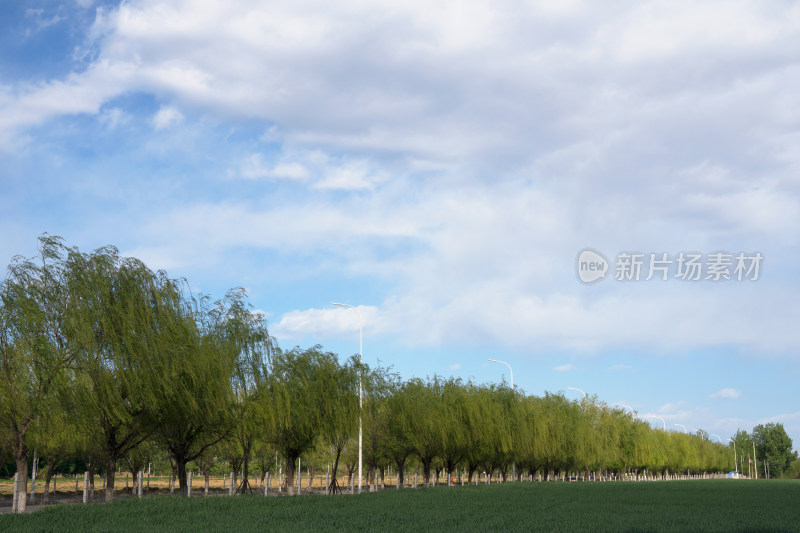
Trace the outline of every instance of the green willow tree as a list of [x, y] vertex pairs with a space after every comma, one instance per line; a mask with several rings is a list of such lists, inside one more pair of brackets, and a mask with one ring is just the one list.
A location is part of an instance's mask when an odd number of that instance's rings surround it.
[[389, 430], [390, 416], [388, 401], [393, 391], [396, 377], [389, 369], [380, 367], [371, 368], [367, 365], [362, 366], [364, 403], [362, 411], [363, 417], [363, 462], [367, 469], [366, 478], [372, 492], [377, 488], [379, 475], [381, 478], [389, 461], [387, 450], [390, 438]]
[[397, 471], [397, 488], [404, 488], [406, 468], [409, 457], [414, 453], [414, 446], [406, 430], [408, 426], [407, 416], [411, 416], [413, 403], [408, 391], [403, 386], [398, 376], [389, 382], [389, 391], [386, 402], [387, 419], [385, 446], [385, 453], [388, 459], [392, 461]]
[[360, 367], [358, 359], [354, 356], [343, 365], [339, 365], [335, 358], [328, 358], [321, 361], [321, 386], [326, 392], [322, 397], [321, 409], [322, 437], [333, 453], [333, 462], [330, 481], [327, 490], [330, 495], [342, 492], [337, 480], [339, 465], [343, 450], [352, 441], [357, 429], [359, 409], [358, 392], [358, 379]]
[[39, 459], [39, 473], [37, 480], [41, 479], [44, 483], [44, 491], [42, 503], [47, 504], [49, 500], [50, 488], [57, 467], [61, 462], [75, 457], [81, 452], [83, 443], [82, 436], [74, 422], [74, 410], [65, 408], [66, 402], [62, 403], [56, 400], [50, 403], [50, 408], [40, 417], [36, 420], [31, 429], [31, 439], [32, 447], [37, 451]]
[[180, 318], [180, 295], [177, 285], [164, 274], [155, 274], [138, 260], [120, 257], [116, 248], [106, 247], [85, 255], [75, 250], [69, 253], [67, 284], [75, 320], [70, 324], [68, 335], [77, 352], [74, 380], [70, 384], [82, 428], [97, 445], [105, 463], [106, 479], [105, 501], [113, 500], [117, 462], [151, 435], [157, 426], [159, 392], [172, 386], [163, 375], [152, 371], [159, 363], [159, 359], [170, 358], [177, 355], [169, 341]]
[[15, 256], [8, 268], [8, 274], [0, 286], [0, 437], [13, 455], [21, 485], [16, 487], [12, 512], [25, 512], [26, 504], [29, 452], [28, 433], [34, 423], [50, 408], [73, 362], [76, 352], [64, 329], [73, 319], [71, 312], [72, 307], [65, 283], [67, 250], [60, 238], [46, 235], [39, 238], [39, 256], [28, 259]]
[[467, 455], [469, 442], [467, 432], [469, 428], [467, 421], [467, 416], [469, 401], [468, 390], [459, 379], [450, 378], [444, 382], [442, 389], [440, 421], [442, 425], [443, 433], [442, 461], [449, 484], [459, 466]]
[[435, 459], [440, 458], [444, 447], [444, 432], [441, 422], [441, 400], [443, 384], [441, 378], [435, 377], [426, 383], [420, 379], [411, 379], [402, 386], [402, 394], [407, 395], [406, 411], [403, 417], [404, 429], [408, 440], [421, 464], [423, 471], [423, 481], [426, 486], [430, 486], [432, 482], [431, 474]]
[[291, 494], [295, 494], [295, 479], [297, 460], [301, 455], [313, 448], [320, 437], [324, 426], [323, 407], [327, 402], [326, 397], [330, 392], [325, 390], [324, 386], [327, 382], [326, 369], [331, 367], [336, 359], [335, 354], [322, 352], [319, 346], [304, 350], [298, 348], [284, 352], [277, 349], [272, 358], [270, 371], [261, 390], [260, 401], [264, 407], [265, 417], [265, 438], [275, 446], [286, 460], [286, 489]]
[[215, 330], [221, 341], [232, 347], [236, 354], [231, 383], [234, 397], [232, 418], [234, 421], [232, 433], [241, 454], [241, 466], [242, 480], [236, 491], [244, 493], [252, 490], [249, 480], [249, 467], [253, 450], [265, 422], [264, 406], [259, 400], [259, 389], [263, 388], [267, 374], [267, 364], [276, 348], [276, 342], [269, 334], [265, 318], [262, 313], [254, 313], [243, 289], [229, 290], [223, 300], [219, 301], [211, 312]]
[[210, 302], [208, 298], [193, 300], [177, 298], [175, 302], [175, 319], [162, 341], [161, 354], [151, 372], [162, 377], [170, 386], [162, 388], [155, 396], [158, 415], [156, 439], [165, 446], [176, 470], [181, 496], [188, 495], [187, 464], [201, 457], [208, 450], [230, 436], [236, 422], [236, 398], [232, 384], [241, 347], [231, 340], [224, 321], [226, 305], [224, 301]]

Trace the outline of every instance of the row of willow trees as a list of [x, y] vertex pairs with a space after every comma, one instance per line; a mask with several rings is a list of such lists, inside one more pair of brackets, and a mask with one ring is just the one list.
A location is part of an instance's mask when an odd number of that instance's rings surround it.
[[[264, 316], [253, 312], [243, 290], [231, 290], [219, 301], [191, 294], [186, 283], [150, 269], [136, 259], [120, 257], [115, 247], [105, 247], [88, 254], [66, 246], [59, 237], [42, 236], [38, 257], [14, 258], [0, 287], [0, 447], [13, 458], [21, 480], [17, 511], [24, 511], [30, 456], [34, 448], [51, 475], [58, 460], [77, 457], [106, 475], [106, 500], [114, 496], [115, 473], [122, 468], [138, 471], [154, 448], [168, 456], [183, 494], [187, 491], [187, 465], [207, 474], [212, 464], [223, 456], [238, 466], [240, 491], [250, 490], [251, 464], [259, 463], [262, 476], [276, 454], [286, 462], [286, 490], [293, 491], [297, 458], [323, 454], [334, 468], [330, 490], [336, 490], [336, 472], [343, 463], [351, 476], [355, 464], [359, 411], [364, 421], [364, 462], [372, 478], [388, 466], [397, 472], [400, 485], [410, 462], [421, 467], [424, 483], [430, 484], [432, 473], [466, 471], [470, 481], [479, 470], [503, 475], [541, 472], [545, 478], [565, 471], [650, 472], [720, 471], [733, 464], [730, 449], [698, 437], [654, 430], [638, 419], [593, 400], [569, 401], [561, 395], [528, 396], [504, 386], [489, 386], [442, 378], [402, 380], [387, 369], [360, 365], [356, 356], [343, 361], [319, 348], [281, 350], [268, 332]], [[363, 384], [364, 404], [359, 410], [359, 380]]]

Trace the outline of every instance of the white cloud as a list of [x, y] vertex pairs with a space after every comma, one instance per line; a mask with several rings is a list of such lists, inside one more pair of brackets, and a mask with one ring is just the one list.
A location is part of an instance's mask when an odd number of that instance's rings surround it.
[[713, 399], [735, 399], [740, 397], [742, 392], [733, 388], [724, 388], [708, 396]]
[[176, 125], [183, 121], [183, 116], [176, 108], [169, 106], [162, 106], [159, 110], [153, 117], [152, 122], [155, 129], [158, 130], [165, 129]]
[[262, 153], [254, 153], [242, 159], [239, 165], [238, 175], [248, 179], [258, 179], [265, 178], [294, 180], [300, 182], [311, 181], [313, 188], [321, 190], [342, 190], [347, 191], [370, 190], [386, 179], [383, 172], [378, 171], [365, 159], [358, 159], [338, 157], [332, 157], [321, 151], [289, 151], [278, 155], [275, 162], [268, 162]]
[[127, 124], [130, 120], [130, 115], [122, 109], [117, 107], [110, 107], [112, 108], [103, 109], [98, 116], [98, 120], [108, 128], [112, 130], [120, 126]]
[[353, 190], [366, 189], [372, 189], [376, 180], [376, 176], [368, 168], [366, 161], [357, 161], [347, 163], [327, 169], [324, 178], [314, 186], [323, 189]]
[[[210, 258], [224, 258], [226, 250], [244, 247], [319, 258], [342, 273], [383, 280], [390, 287], [380, 305], [386, 320], [385, 330], [419, 346], [491, 339], [516, 347], [530, 345], [592, 352], [610, 346], [659, 346], [659, 353], [729, 343], [778, 352], [797, 345], [792, 326], [800, 317], [789, 292], [762, 282], [719, 285], [709, 283], [643, 282], [626, 284], [609, 279], [596, 288], [585, 288], [576, 281], [573, 262], [576, 252], [587, 243], [574, 228], [574, 208], [552, 194], [497, 185], [490, 189], [474, 186], [421, 186], [410, 199], [401, 181], [396, 188], [387, 185], [370, 195], [342, 199], [335, 204], [306, 199], [265, 208], [232, 202], [183, 206], [153, 216], [139, 232], [147, 239], [155, 239], [181, 256], [181, 262], [208, 264]], [[263, 160], [255, 159], [250, 171], [273, 170]], [[781, 313], [765, 313], [763, 309], [784, 309]], [[686, 312], [687, 300], [694, 302], [691, 313]], [[614, 249], [600, 241], [600, 249]]]
[[[37, 32], [59, 23], [64, 20], [59, 14], [52, 15], [45, 13], [44, 9], [38, 8], [40, 9], [25, 9], [25, 17], [33, 20], [36, 27]], [[31, 33], [29, 29], [26, 33], [26, 37], [30, 36]]]
[[71, 73], [62, 80], [54, 80], [33, 85], [23, 84], [13, 87], [0, 85], [0, 152], [6, 151], [15, 138], [17, 132], [31, 126], [40, 125], [43, 121], [65, 115], [86, 113], [95, 115], [105, 102], [118, 94], [128, 86], [133, 71], [128, 64], [94, 64], [80, 74]]
[[460, 363], [456, 363], [449, 366], [448, 365], [448, 370], [453, 371], [457, 371], [461, 369], [461, 365]]
[[571, 371], [576, 370], [576, 367], [572, 364], [565, 364], [557, 366], [552, 369], [559, 372], [567, 372]]
[[[358, 331], [360, 327], [359, 316], [350, 309], [343, 309], [332, 306], [328, 308], [290, 311], [282, 315], [279, 321], [270, 327], [270, 333], [280, 341], [293, 341], [308, 335], [312, 335], [318, 338], [330, 338]], [[356, 306], [362, 318], [366, 331], [374, 331], [379, 328], [380, 320], [378, 309], [373, 306]]]
[[[263, 123], [269, 131], [260, 142], [229, 156], [231, 175], [252, 179], [287, 179], [309, 189], [274, 204], [261, 198], [183, 203], [173, 210], [143, 214], [138, 234], [159, 265], [220, 264], [230, 249], [244, 247], [315, 258], [339, 273], [376, 278], [389, 287], [380, 304], [384, 330], [410, 342], [431, 345], [477, 340], [587, 351], [619, 346], [659, 346], [660, 351], [730, 344], [779, 351], [799, 346], [794, 331], [800, 312], [786, 287], [760, 281], [758, 285], [622, 284], [608, 280], [592, 291], [576, 283], [572, 263], [576, 251], [588, 243], [610, 253], [633, 247], [652, 252], [727, 246], [796, 246], [800, 208], [795, 137], [800, 97], [792, 90], [800, 81], [791, 51], [800, 9], [777, 2], [707, 2], [677, 8], [665, 1], [623, 3], [615, 11], [590, 3], [474, 2], [469, 5], [415, 1], [392, 5], [358, 2], [132, 1], [99, 13], [93, 32], [94, 62], [62, 78], [32, 85], [21, 83], [0, 87], [0, 150], [18, 146], [18, 132], [64, 114], [95, 114], [111, 128], [125, 118], [109, 100], [138, 91], [165, 103], [151, 120], [155, 129], [187, 127], [178, 109], [193, 109], [211, 121]], [[318, 325], [286, 312], [282, 328], [294, 334]], [[355, 192], [332, 205], [323, 195]], [[791, 257], [775, 255], [766, 260], [791, 265]]]
[[255, 153], [248, 156], [241, 161], [239, 174], [243, 177], [249, 179], [271, 178], [295, 180], [303, 181], [309, 178], [310, 172], [304, 165], [298, 162], [288, 161], [278, 162], [273, 165], [266, 163], [262, 154]]

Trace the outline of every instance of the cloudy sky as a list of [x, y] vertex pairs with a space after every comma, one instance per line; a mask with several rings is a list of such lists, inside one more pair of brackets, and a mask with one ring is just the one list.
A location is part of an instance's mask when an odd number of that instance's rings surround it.
[[[512, 365], [515, 385], [532, 394], [561, 391], [577, 400], [581, 389], [609, 404], [623, 403], [673, 430], [703, 428], [725, 440], [739, 428], [781, 421], [800, 448], [800, 302], [800, 90], [800, 2], [790, 0], [660, 1], [492, 1], [147, 0], [19, 0], [0, 6], [0, 261], [36, 253], [37, 235], [53, 233], [86, 251], [109, 243], [215, 297], [242, 285], [283, 347], [320, 345], [345, 357], [358, 351], [358, 313], [329, 305], [332, 300], [357, 306], [363, 318], [365, 363], [390, 365], [404, 376], [454, 375], [484, 383], [511, 379], [507, 367], [486, 360], [501, 359]], [[580, 282], [577, 257], [587, 247], [608, 260], [606, 276], [590, 284]], [[701, 271], [683, 280], [688, 254], [698, 254]], [[642, 263], [640, 274], [626, 268], [627, 255]]]

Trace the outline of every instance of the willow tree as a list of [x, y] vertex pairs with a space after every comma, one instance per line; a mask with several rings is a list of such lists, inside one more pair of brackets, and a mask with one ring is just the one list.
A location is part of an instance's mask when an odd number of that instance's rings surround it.
[[408, 423], [405, 417], [413, 415], [412, 404], [413, 400], [408, 391], [398, 379], [391, 382], [391, 392], [387, 398], [386, 404], [388, 415], [388, 423], [386, 429], [385, 452], [387, 456], [394, 464], [397, 470], [397, 487], [402, 488], [405, 484], [405, 472], [408, 459], [414, 451], [414, 445], [406, 430]]
[[444, 446], [444, 437], [440, 414], [443, 383], [440, 378], [435, 377], [426, 382], [416, 378], [410, 380], [403, 385], [401, 393], [407, 396], [402, 421], [407, 440], [411, 445], [423, 468], [423, 481], [426, 486], [431, 486], [431, 472], [434, 460], [441, 456]]
[[267, 373], [267, 364], [277, 343], [269, 334], [263, 314], [253, 312], [252, 307], [247, 301], [244, 289], [231, 289], [222, 300], [217, 301], [211, 310], [210, 316], [215, 334], [220, 342], [228, 345], [235, 355], [231, 383], [234, 398], [232, 420], [234, 421], [232, 435], [241, 453], [241, 463], [242, 479], [237, 491], [246, 492], [251, 489], [249, 478], [249, 464], [256, 440], [261, 433], [265, 418], [263, 406], [258, 397], [258, 391], [263, 386]]
[[229, 436], [234, 424], [235, 404], [232, 382], [240, 347], [226, 335], [217, 319], [220, 303], [202, 297], [200, 300], [179, 299], [175, 301], [175, 320], [165, 333], [161, 346], [161, 355], [155, 363], [152, 370], [163, 378], [168, 385], [159, 390], [155, 396], [158, 413], [156, 440], [164, 445], [175, 466], [181, 495], [186, 496], [188, 492], [186, 465]]
[[341, 491], [337, 479], [339, 464], [343, 450], [352, 441], [357, 425], [359, 411], [358, 390], [358, 378], [360, 370], [359, 360], [353, 357], [343, 365], [338, 364], [335, 358], [326, 358], [320, 361], [321, 366], [320, 385], [325, 392], [321, 397], [320, 411], [321, 409], [322, 438], [330, 447], [333, 457], [333, 464], [330, 481], [327, 489], [329, 494], [334, 494]]
[[588, 479], [591, 470], [601, 467], [604, 459], [604, 436], [601, 430], [601, 422], [603, 405], [597, 403], [597, 397], [584, 397], [580, 403], [580, 417], [578, 417], [573, 436], [575, 443], [576, 456], [574, 462], [575, 470], [584, 470], [585, 479]]
[[362, 412], [363, 416], [363, 462], [367, 465], [368, 473], [368, 480], [371, 480], [370, 491], [375, 490], [379, 471], [382, 475], [389, 462], [387, 451], [391, 437], [389, 433], [390, 420], [391, 416], [388, 401], [396, 387], [397, 376], [387, 368], [378, 366], [371, 369], [368, 365], [362, 365], [364, 399]]
[[265, 436], [281, 453], [286, 460], [286, 483], [289, 494], [295, 494], [294, 482], [297, 459], [313, 447], [323, 428], [323, 412], [321, 408], [325, 403], [326, 370], [336, 358], [334, 354], [322, 352], [319, 346], [304, 350], [298, 348], [288, 351], [277, 350], [272, 358], [270, 372], [265, 381], [259, 396], [265, 411]]
[[596, 465], [603, 473], [607, 475], [608, 471], [620, 471], [623, 467], [623, 430], [629, 416], [622, 411], [617, 409], [613, 409], [603, 404], [598, 406], [599, 410], [596, 426], [598, 434], [599, 454], [598, 460]]
[[470, 442], [467, 433], [470, 429], [467, 423], [467, 414], [469, 399], [467, 390], [460, 379], [451, 378], [443, 382], [441, 398], [441, 409], [439, 421], [443, 430], [443, 443], [441, 456], [448, 479], [448, 484], [458, 466], [467, 455]]
[[581, 415], [581, 408], [577, 403], [568, 401], [563, 395], [547, 393], [542, 403], [540, 418], [542, 423], [536, 425], [535, 431], [545, 434], [536, 438], [542, 449], [541, 461], [545, 468], [557, 475], [563, 473], [576, 464], [576, 450], [577, 442], [574, 436], [577, 421]]
[[513, 435], [517, 417], [515, 412], [516, 404], [516, 394], [509, 387], [492, 385], [487, 390], [490, 409], [492, 416], [492, 430], [489, 434], [489, 453], [485, 456], [483, 464], [490, 476], [494, 471], [499, 470], [503, 478], [507, 477], [508, 467], [513, 463]]
[[12, 512], [25, 512], [26, 504], [29, 446], [28, 434], [31, 427], [51, 406], [56, 392], [67, 375], [75, 354], [74, 347], [64, 332], [65, 326], [70, 320], [70, 301], [65, 286], [65, 260], [67, 251], [60, 238], [45, 235], [39, 238], [39, 256], [31, 259], [15, 257], [9, 266], [7, 276], [0, 285], [0, 436], [12, 453], [20, 479]]
[[106, 471], [106, 502], [114, 497], [116, 463], [147, 438], [156, 429], [160, 392], [171, 387], [166, 375], [155, 370], [161, 360], [177, 356], [180, 348], [171, 344], [175, 327], [181, 320], [180, 293], [176, 283], [162, 274], [154, 273], [137, 259], [120, 257], [115, 247], [107, 246], [87, 255], [74, 250], [69, 253], [67, 284], [75, 320], [70, 323], [69, 336], [77, 351], [74, 380], [70, 385], [83, 429], [98, 444]]
[[520, 481], [522, 475], [526, 470], [531, 476], [535, 473], [539, 466], [536, 453], [536, 439], [535, 426], [542, 422], [537, 420], [538, 414], [535, 409], [536, 405], [531, 397], [526, 397], [521, 395], [517, 395], [517, 399], [518, 405], [516, 410], [517, 414], [516, 430], [513, 434], [513, 443], [514, 455], [517, 467], [517, 472], [518, 478]]
[[504, 441], [502, 435], [507, 435], [502, 428], [505, 424], [502, 412], [495, 398], [496, 388], [469, 384], [465, 387], [467, 392], [464, 405], [463, 422], [465, 429], [463, 448], [464, 452], [463, 456], [468, 475], [468, 482], [472, 482], [473, 476], [480, 466], [492, 463], [496, 457], [495, 449], [499, 446], [509, 445], [508, 441]]
[[50, 486], [57, 467], [63, 461], [77, 457], [83, 453], [85, 446], [82, 436], [74, 422], [74, 410], [67, 407], [68, 403], [61, 401], [52, 401], [47, 411], [35, 421], [31, 429], [31, 444], [38, 454], [38, 470], [42, 475], [36, 478], [43, 478], [44, 486], [43, 501], [44, 505], [49, 501]]

